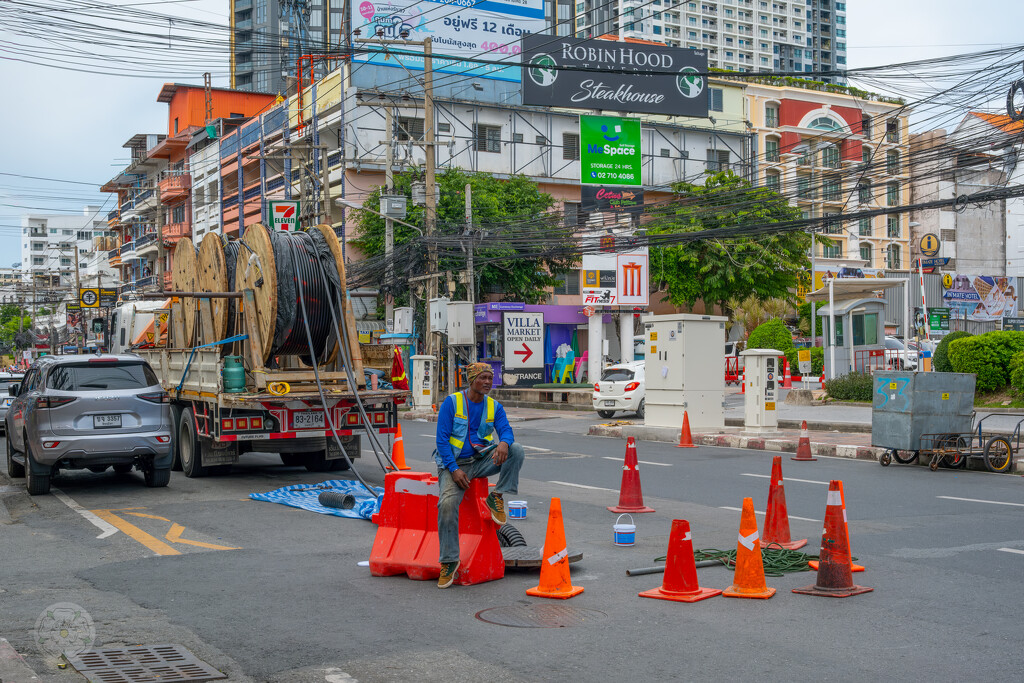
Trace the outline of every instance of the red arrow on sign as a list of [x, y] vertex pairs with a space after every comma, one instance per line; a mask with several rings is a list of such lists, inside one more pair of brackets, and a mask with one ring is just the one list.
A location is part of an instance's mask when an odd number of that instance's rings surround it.
[[523, 351], [516, 350], [512, 352], [516, 355], [521, 355], [524, 357], [520, 360], [525, 364], [533, 354], [533, 350], [529, 347], [523, 342]]

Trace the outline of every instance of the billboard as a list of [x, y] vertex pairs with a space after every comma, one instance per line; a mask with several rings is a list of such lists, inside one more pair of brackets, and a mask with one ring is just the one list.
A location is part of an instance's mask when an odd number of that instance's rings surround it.
[[625, 186], [642, 186], [641, 124], [639, 120], [619, 117], [580, 115], [580, 179], [582, 184], [604, 184], [608, 183]]
[[523, 105], [557, 106], [704, 118], [708, 117], [708, 100], [705, 76], [708, 72], [707, 51], [608, 40], [563, 38], [530, 34], [522, 38], [523, 86]]
[[[487, 78], [515, 82], [521, 79], [520, 52], [520, 36], [545, 30], [544, 0], [395, 0], [379, 1], [364, 0], [356, 3], [357, 11], [353, 17], [353, 27], [367, 38], [379, 35], [385, 40], [419, 42], [431, 37], [434, 71], [461, 74], [468, 78]], [[412, 55], [387, 54], [382, 46], [372, 46], [373, 52], [355, 53], [352, 61], [411, 70], [423, 70], [422, 46], [404, 46], [389, 45], [390, 50], [420, 53]], [[466, 58], [508, 62], [511, 66], [464, 61]]]
[[649, 306], [650, 275], [648, 249], [644, 248], [608, 254], [585, 254], [582, 258], [582, 285], [581, 290], [584, 305], [636, 305]]
[[581, 210], [585, 212], [599, 212], [622, 211], [632, 213], [643, 213], [644, 193], [642, 188], [632, 187], [620, 187], [602, 184], [598, 185], [583, 184], [581, 188]]
[[1017, 315], [1017, 294], [1013, 285], [1014, 279], [997, 276], [974, 276], [963, 274], [957, 274], [952, 277], [949, 288], [944, 286], [942, 297], [945, 307], [949, 308], [951, 317], [955, 319], [965, 319], [977, 322], [999, 321], [1005, 316], [1012, 317]]

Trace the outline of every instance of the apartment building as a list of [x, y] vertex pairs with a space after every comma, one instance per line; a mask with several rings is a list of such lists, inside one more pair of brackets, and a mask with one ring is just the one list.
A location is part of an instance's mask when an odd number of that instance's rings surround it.
[[102, 269], [103, 262], [93, 258], [94, 238], [107, 237], [107, 222], [102, 214], [100, 206], [89, 205], [84, 207], [81, 214], [40, 214], [30, 213], [22, 216], [21, 272], [27, 284], [34, 278], [37, 285], [49, 287], [72, 286], [75, 282], [76, 265], [75, 258], [77, 247], [79, 260], [77, 265], [80, 277]]

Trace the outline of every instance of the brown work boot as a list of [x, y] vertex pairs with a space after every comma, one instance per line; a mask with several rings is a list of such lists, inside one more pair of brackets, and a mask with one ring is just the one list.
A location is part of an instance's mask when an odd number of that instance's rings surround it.
[[438, 589], [444, 589], [450, 587], [456, 578], [457, 572], [460, 565], [460, 561], [441, 563], [441, 573], [438, 580]]
[[507, 516], [502, 495], [498, 493], [492, 492], [487, 497], [485, 502], [491, 513], [492, 520], [499, 525], [504, 525], [507, 521]]

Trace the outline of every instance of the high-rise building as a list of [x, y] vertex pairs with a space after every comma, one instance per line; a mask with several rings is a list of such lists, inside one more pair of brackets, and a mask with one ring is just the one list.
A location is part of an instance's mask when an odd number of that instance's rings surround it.
[[[576, 4], [576, 36], [584, 38], [613, 32], [622, 37], [659, 41], [671, 46], [709, 49], [709, 67], [741, 72], [760, 71], [818, 73], [846, 69], [846, 3], [833, 0], [610, 0], [585, 0]], [[845, 79], [834, 76], [815, 77], [825, 82], [844, 83]]]
[[[345, 0], [230, 0], [231, 56], [231, 88], [240, 90], [284, 94], [295, 87], [298, 58], [304, 54], [336, 52], [342, 47]], [[336, 67], [337, 63], [316, 62], [315, 67], [317, 79]]]
[[[39, 285], [49, 287], [72, 286], [75, 282], [76, 269], [81, 277], [94, 275], [110, 267], [99, 256], [105, 256], [103, 237], [108, 237], [106, 215], [101, 213], [101, 206], [85, 206], [81, 214], [41, 214], [31, 213], [22, 215], [21, 271], [29, 283], [34, 277]], [[79, 262], [75, 264], [76, 246], [78, 250]]]

